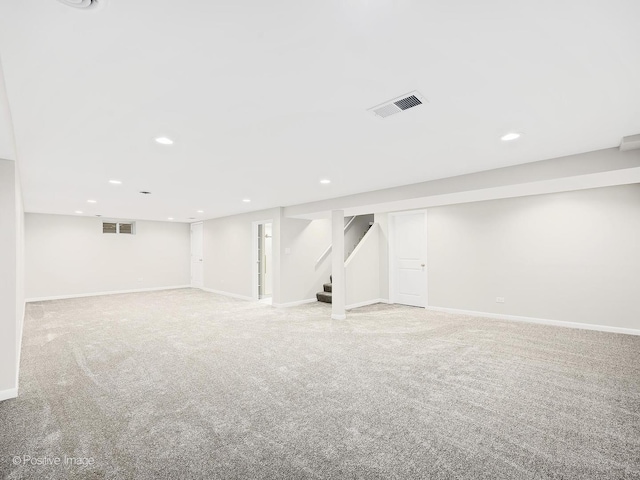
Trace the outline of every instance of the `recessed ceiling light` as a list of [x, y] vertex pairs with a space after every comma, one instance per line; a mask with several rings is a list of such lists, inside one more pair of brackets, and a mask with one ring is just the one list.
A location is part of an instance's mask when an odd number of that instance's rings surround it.
[[502, 136], [501, 139], [503, 141], [511, 141], [519, 138], [522, 135], [520, 134], [521, 133], [511, 132]]
[[247, 198], [246, 198], [242, 200], [244, 203], [250, 203], [251, 201], [251, 199]]
[[109, 183], [116, 185], [118, 185], [122, 184], [122, 182], [118, 180], [109, 180]]
[[197, 213], [204, 213], [204, 211], [202, 210], [197, 210]]
[[324, 179], [320, 180], [320, 183], [323, 184], [330, 184], [331, 182], [331, 180], [327, 179]]
[[94, 204], [98, 202], [95, 200], [90, 200], [92, 199], [86, 201], [89, 203], [90, 203]]
[[164, 145], [171, 145], [175, 142], [173, 140], [167, 137], [162, 136], [160, 137], [156, 137], [155, 140], [158, 143]]
[[168, 217], [168, 220], [174, 220], [174, 218], [172, 217]]
[[83, 214], [83, 211], [76, 210], [75, 213], [78, 214]]

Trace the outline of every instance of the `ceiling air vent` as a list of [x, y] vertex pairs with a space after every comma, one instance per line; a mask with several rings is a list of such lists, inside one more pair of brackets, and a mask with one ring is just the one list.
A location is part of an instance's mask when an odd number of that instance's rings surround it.
[[422, 95], [418, 92], [414, 91], [369, 109], [372, 112], [378, 116], [384, 118], [422, 104], [426, 101]]
[[81, 9], [85, 9], [94, 8], [102, 5], [106, 0], [58, 0], [62, 3], [68, 6]]

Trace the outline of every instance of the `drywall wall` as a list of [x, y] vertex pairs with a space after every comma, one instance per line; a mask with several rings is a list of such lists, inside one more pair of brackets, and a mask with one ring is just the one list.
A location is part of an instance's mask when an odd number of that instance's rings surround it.
[[2, 68], [0, 63], [0, 271], [0, 401], [16, 397], [18, 392], [18, 382], [22, 328], [24, 316], [24, 303], [23, 222], [23, 208], [21, 186], [16, 154], [12, 119], [6, 93]]
[[[328, 282], [331, 271], [331, 256], [327, 255], [320, 262], [316, 262], [331, 243], [331, 225], [328, 219], [308, 220], [281, 217], [281, 209], [266, 210], [204, 221], [204, 285], [205, 289], [249, 299], [255, 298], [253, 289], [257, 268], [252, 250], [258, 247], [253, 238], [254, 230], [254, 222], [272, 220], [273, 250], [273, 304], [277, 306], [313, 300], [317, 292], [322, 290], [322, 284]], [[367, 216], [355, 220], [349, 229], [351, 242], [355, 243], [366, 230], [373, 216]]]
[[188, 224], [167, 222], [136, 221], [136, 235], [102, 234], [102, 219], [76, 216], [50, 215], [27, 213], [25, 222], [26, 295], [28, 299], [68, 296], [106, 292], [190, 285], [190, 229]]
[[280, 277], [280, 261], [279, 257], [280, 243], [280, 208], [260, 211], [208, 220], [204, 221], [203, 239], [204, 249], [204, 288], [210, 290], [249, 299], [254, 297], [253, 289], [257, 279], [257, 255], [254, 251], [257, 247], [257, 229], [254, 237], [254, 222], [269, 220], [272, 222], [272, 246], [273, 252], [272, 291], [274, 303], [278, 298]]
[[306, 220], [283, 218], [281, 230], [281, 303], [284, 304], [315, 299], [315, 294], [322, 290], [322, 285], [329, 282], [331, 271], [331, 255], [327, 255], [317, 264], [319, 258], [331, 243], [331, 223], [329, 219]]
[[380, 227], [378, 224], [374, 224], [368, 231], [353, 253], [345, 264], [346, 308], [351, 308], [380, 299], [380, 270], [379, 266], [380, 256], [380, 247], [379, 243]]
[[18, 373], [20, 353], [20, 344], [24, 312], [22, 246], [22, 219], [23, 215], [20, 185], [15, 161], [0, 159], [0, 226], [0, 294], [0, 400], [16, 397], [18, 386]]
[[[640, 280], [640, 184], [629, 185], [441, 207], [428, 209], [428, 265], [430, 306], [635, 329], [640, 329], [640, 303], [638, 299]], [[504, 297], [505, 303], [496, 303], [496, 297]]]
[[25, 308], [25, 238], [24, 227], [25, 219], [24, 208], [21, 184], [19, 172], [19, 165], [16, 161], [15, 168], [15, 184], [16, 202], [15, 206], [16, 228], [16, 307], [17, 318], [16, 339], [17, 350], [16, 351], [16, 385], [18, 385], [18, 380], [21, 352], [23, 328], [24, 324]]
[[344, 210], [347, 216], [369, 213], [401, 211], [430, 208], [442, 205], [457, 204], [501, 198], [507, 198], [608, 186], [640, 183], [640, 150], [620, 151], [617, 147], [600, 150], [463, 175], [329, 199], [286, 207], [283, 214], [288, 217], [313, 218], [320, 212], [335, 210]]
[[389, 291], [389, 217], [387, 213], [379, 213], [374, 216], [375, 223], [379, 226], [379, 279], [380, 289], [379, 298], [382, 300], [389, 300], [390, 296]]

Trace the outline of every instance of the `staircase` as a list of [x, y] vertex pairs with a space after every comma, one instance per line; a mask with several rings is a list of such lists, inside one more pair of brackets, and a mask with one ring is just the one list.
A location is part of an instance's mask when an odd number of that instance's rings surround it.
[[331, 304], [332, 302], [332, 276], [330, 276], [330, 283], [325, 283], [323, 286], [323, 292], [318, 292], [316, 295], [318, 301]]
[[[353, 252], [369, 230], [373, 225], [373, 215], [365, 215], [363, 216], [354, 217], [349, 222], [345, 228], [345, 232], [348, 227], [353, 221], [355, 219], [360, 219], [360, 221], [367, 221], [366, 225], [362, 225], [354, 232], [360, 236], [355, 238], [356, 242], [354, 244], [352, 249], [345, 249], [346, 256], [345, 261]], [[330, 282], [323, 285], [323, 291], [316, 294], [317, 301], [332, 304], [332, 276], [330, 276]], [[330, 246], [320, 258], [319, 261], [325, 258], [331, 248]], [[354, 238], [352, 236], [348, 238]]]

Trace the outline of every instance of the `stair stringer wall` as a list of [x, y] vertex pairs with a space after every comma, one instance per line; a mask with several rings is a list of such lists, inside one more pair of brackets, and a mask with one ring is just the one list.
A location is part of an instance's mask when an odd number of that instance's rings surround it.
[[360, 215], [356, 217], [351, 225], [345, 232], [345, 261], [347, 261], [349, 257], [354, 251], [361, 239], [366, 233], [369, 228], [369, 224], [374, 221], [374, 217], [373, 213], [368, 215]]
[[376, 223], [374, 224], [345, 263], [346, 279], [346, 301], [347, 309], [370, 303], [374, 303], [380, 300], [380, 243], [379, 239], [380, 233], [380, 225]]
[[281, 227], [281, 268], [280, 272], [281, 284], [281, 300], [274, 306], [287, 306], [316, 300], [316, 293], [323, 290], [323, 284], [328, 282], [331, 274], [331, 255], [327, 255], [320, 263], [316, 264], [317, 260], [331, 243], [331, 224], [328, 219], [306, 220], [283, 217]]

